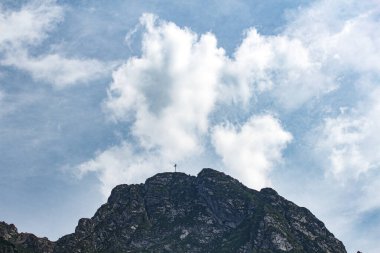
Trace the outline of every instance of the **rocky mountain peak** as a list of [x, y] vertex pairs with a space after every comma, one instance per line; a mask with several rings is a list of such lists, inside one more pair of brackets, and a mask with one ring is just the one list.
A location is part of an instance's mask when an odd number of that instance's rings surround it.
[[[169, 173], [160, 173], [146, 180], [144, 184], [120, 185], [113, 189], [107, 202], [99, 208], [93, 217], [80, 219], [74, 233], [61, 237], [50, 249], [49, 253], [96, 253], [153, 252], [252, 252], [258, 253], [283, 252], [314, 252], [345, 253], [346, 251], [342, 243], [334, 237], [318, 219], [305, 208], [300, 207], [282, 197], [273, 189], [265, 188], [260, 191], [249, 189], [237, 180], [221, 172], [208, 168], [203, 170], [196, 176], [191, 176], [181, 172]], [[7, 227], [8, 231], [17, 234], [14, 227]]]
[[209, 252], [346, 252], [342, 243], [333, 236], [320, 221], [315, 218], [306, 208], [301, 208], [283, 198], [274, 189], [264, 188], [259, 192], [246, 187], [237, 180], [221, 172], [207, 168], [201, 171], [196, 177], [177, 172], [173, 173], [160, 173], [146, 180], [144, 184], [132, 185], [120, 185], [114, 188], [106, 204], [101, 207], [91, 219], [81, 219], [75, 232], [58, 240], [55, 252]]
[[18, 231], [15, 225], [13, 224], [8, 224], [4, 222], [0, 222], [0, 237], [1, 237], [6, 240], [8, 240], [12, 238], [17, 236], [18, 235]]
[[42, 238], [38, 238], [38, 237], [32, 234], [28, 233], [19, 233], [16, 227], [12, 224], [8, 224], [4, 222], [0, 222], [0, 252], [3, 253], [49, 253], [53, 252], [54, 243], [49, 241], [46, 237]]

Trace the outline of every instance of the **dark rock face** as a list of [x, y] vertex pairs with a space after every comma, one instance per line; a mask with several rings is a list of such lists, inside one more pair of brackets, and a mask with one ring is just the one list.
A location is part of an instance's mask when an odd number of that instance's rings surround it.
[[0, 253], [17, 253], [17, 251], [15, 247], [15, 245], [14, 245], [8, 241], [2, 238], [0, 238]]
[[17, 228], [12, 224], [8, 225], [8, 224], [4, 222], [0, 222], [0, 253], [53, 253], [54, 243], [49, 241], [47, 238], [39, 238], [32, 234], [26, 233], [18, 233]]
[[[81, 219], [74, 233], [60, 238], [55, 244], [54, 253], [112, 253], [135, 252], [248, 252], [252, 253], [299, 252], [311, 252], [346, 253], [344, 247], [311, 212], [288, 201], [269, 188], [263, 189], [259, 192], [248, 188], [229, 176], [211, 169], [204, 169], [195, 177], [180, 173], [162, 173], [148, 179], [145, 184], [133, 185], [120, 185], [114, 188], [106, 204], [102, 205], [91, 219]], [[49, 252], [47, 251], [30, 251], [34, 252]]]
[[180, 173], [162, 173], [148, 179], [145, 184], [133, 185], [120, 185], [114, 188], [106, 204], [102, 205], [91, 219], [80, 219], [74, 233], [64, 236], [56, 242], [51, 242], [46, 238], [39, 238], [32, 234], [18, 232], [16, 226], [0, 222], [0, 253], [113, 253], [136, 252], [240, 252], [258, 253], [297, 252], [318, 253], [345, 253], [346, 251], [342, 243], [334, 237], [318, 219], [308, 209], [299, 207], [280, 196], [273, 189], [265, 188], [259, 192], [246, 187], [236, 180], [224, 174], [211, 169], [204, 169], [195, 177]]

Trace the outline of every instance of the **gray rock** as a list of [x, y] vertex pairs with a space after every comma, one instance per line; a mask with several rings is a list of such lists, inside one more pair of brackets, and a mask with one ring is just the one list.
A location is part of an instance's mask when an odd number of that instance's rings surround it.
[[0, 222], [0, 253], [91, 253], [162, 252], [216, 252], [273, 253], [286, 252], [299, 253], [303, 252], [312, 253], [346, 253], [344, 245], [329, 232], [321, 221], [305, 208], [300, 207], [278, 195], [273, 189], [267, 188], [257, 191], [248, 188], [235, 179], [220, 172], [210, 169], [204, 169], [195, 177], [180, 173], [160, 173], [146, 180], [145, 184], [131, 185], [120, 185], [114, 188], [107, 202], [99, 208], [93, 217], [80, 219], [74, 233], [64, 236], [55, 242], [26, 233], [18, 233], [15, 226]]
[[0, 253], [51, 253], [53, 253], [54, 243], [50, 241], [46, 238], [39, 238], [33, 234], [27, 233], [18, 233], [17, 228], [12, 224], [8, 224], [4, 222], [0, 222]]
[[273, 189], [267, 188], [263, 189], [259, 192], [248, 188], [235, 179], [212, 169], [203, 169], [196, 177], [187, 175], [183, 173], [162, 173], [146, 180], [145, 184], [135, 185], [120, 185], [114, 188], [106, 204], [101, 207], [91, 219], [81, 219], [74, 233], [63, 237], [56, 242], [55, 253], [92, 252], [116, 253], [127, 252], [261, 252], [321, 252], [342, 253], [346, 252], [342, 243], [334, 237], [318, 219], [305, 208], [299, 207], [280, 196]]

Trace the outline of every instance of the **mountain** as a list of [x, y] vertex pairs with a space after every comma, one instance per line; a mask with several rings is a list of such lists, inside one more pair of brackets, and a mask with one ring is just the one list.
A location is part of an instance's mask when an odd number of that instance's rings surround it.
[[54, 243], [50, 241], [46, 238], [39, 238], [32, 234], [28, 233], [18, 233], [17, 228], [12, 224], [8, 224], [4, 222], [0, 222], [0, 253], [15, 253], [13, 252], [22, 253], [49, 253], [53, 252], [54, 247]]
[[[54, 243], [49, 243], [44, 239], [38, 238], [34, 246], [39, 246], [38, 250], [28, 252], [59, 253], [112, 253], [135, 252], [248, 252], [252, 253], [305, 252], [310, 253], [315, 252], [346, 253], [344, 245], [327, 230], [323, 223], [319, 220], [306, 208], [300, 207], [278, 195], [273, 189], [267, 188], [257, 191], [248, 188], [235, 179], [220, 172], [210, 169], [203, 169], [196, 177], [187, 175], [183, 173], [160, 173], [146, 180], [145, 184], [121, 185], [114, 188], [106, 204], [102, 205], [91, 219], [84, 218], [80, 219], [74, 233], [64, 236]], [[21, 244], [17, 232], [3, 239], [19, 248]], [[50, 246], [44, 248], [40, 245]]]

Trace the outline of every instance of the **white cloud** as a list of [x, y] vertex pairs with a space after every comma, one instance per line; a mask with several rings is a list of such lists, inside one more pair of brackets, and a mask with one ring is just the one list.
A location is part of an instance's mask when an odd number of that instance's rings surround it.
[[0, 7], [0, 29], [1, 33], [0, 40], [0, 51], [3, 55], [0, 58], [0, 64], [4, 66], [11, 66], [26, 71], [31, 74], [34, 79], [48, 82], [56, 87], [61, 88], [80, 83], [84, 83], [98, 78], [109, 72], [115, 63], [104, 63], [94, 59], [68, 58], [57, 52], [51, 52], [45, 53], [35, 56], [29, 56], [34, 46], [40, 45], [48, 36], [48, 33], [54, 29], [63, 19], [64, 9], [53, 0], [35, 0], [24, 5], [18, 10], [10, 11]]
[[[329, 92], [336, 88], [330, 77], [321, 71], [320, 63], [310, 55], [309, 48], [306, 47], [302, 41], [296, 38], [292, 38], [285, 34], [276, 36], [266, 36], [260, 35], [255, 29], [251, 29], [246, 32], [246, 36], [243, 40], [242, 44], [238, 47], [230, 64], [226, 66], [227, 70], [225, 74], [229, 80], [234, 80], [232, 89], [228, 89], [228, 93], [238, 88], [238, 96], [246, 104], [255, 93], [260, 94], [264, 92], [270, 92], [278, 102], [282, 106], [288, 109], [294, 109], [316, 96]], [[230, 83], [226, 83], [227, 87]]]
[[63, 19], [63, 8], [56, 4], [56, 2], [52, 0], [36, 0], [30, 2], [17, 11], [9, 11], [0, 7], [0, 28], [1, 32], [0, 41], [0, 50], [3, 50], [8, 47], [21, 47], [25, 44], [34, 45], [39, 43], [46, 38], [48, 32], [54, 28], [56, 24]]
[[159, 149], [163, 158], [170, 160], [180, 160], [198, 153], [202, 149], [201, 138], [208, 131], [208, 115], [213, 110], [217, 97], [217, 88], [220, 70], [224, 62], [224, 50], [217, 48], [215, 36], [209, 34], [205, 34], [199, 37], [189, 29], [181, 28], [170, 22], [158, 21], [154, 15], [145, 14], [140, 20], [146, 29], [143, 37], [141, 57], [130, 58], [127, 63], [119, 68], [113, 75], [113, 82], [110, 87], [108, 100], [106, 106], [116, 120], [132, 121], [132, 133], [139, 141], [142, 146], [147, 149]]
[[82, 175], [96, 170], [102, 183], [102, 191], [106, 196], [117, 183], [133, 183], [136, 179], [140, 180], [157, 172], [168, 169], [163, 167], [175, 162], [179, 163], [189, 157], [194, 157], [201, 153], [203, 146], [201, 137], [206, 135], [208, 130], [208, 115], [213, 109], [217, 96], [217, 82], [218, 72], [223, 60], [224, 52], [216, 47], [216, 39], [210, 34], [206, 34], [200, 37], [188, 29], [183, 29], [170, 22], [159, 21], [155, 16], [147, 14], [141, 17], [141, 24], [145, 29], [143, 36], [141, 57], [132, 57], [113, 73], [113, 80], [109, 90], [109, 97], [105, 104], [105, 110], [117, 121], [126, 121], [131, 124], [131, 131], [133, 136], [137, 141], [136, 147], [139, 153], [126, 143], [110, 148], [99, 154], [92, 160], [76, 167]]
[[377, 132], [380, 127], [380, 102], [378, 98], [380, 95], [380, 89], [376, 88], [371, 93], [366, 102], [362, 103], [356, 108], [347, 112], [343, 112], [335, 118], [333, 117], [326, 118], [324, 124], [319, 128], [320, 133], [316, 137], [317, 142], [316, 147], [316, 151], [319, 156], [324, 158], [322, 163], [326, 172], [326, 176], [332, 175], [335, 181], [340, 183], [345, 190], [348, 187], [354, 187], [360, 196], [360, 198], [355, 199], [355, 212], [361, 213], [380, 208], [380, 198], [378, 198], [377, 190], [380, 182], [380, 155], [377, 148], [380, 147], [380, 137]]
[[124, 183], [140, 183], [144, 182], [146, 178], [153, 175], [164, 168], [160, 168], [162, 165], [161, 160], [156, 157], [152, 154], [147, 153], [141, 154], [137, 154], [133, 147], [127, 143], [124, 142], [119, 146], [112, 147], [103, 152], [99, 153], [94, 159], [81, 164], [76, 168], [80, 177], [89, 172], [94, 172], [99, 174], [99, 178], [101, 181], [101, 191], [105, 197], [109, 195], [114, 186]]
[[[321, 166], [325, 168], [326, 178], [294, 179], [299, 183], [313, 185], [302, 194], [296, 194], [297, 203], [313, 207], [313, 211], [322, 217], [329, 228], [352, 245], [361, 245], [357, 225], [367, 212], [380, 208], [380, 201], [378, 197], [380, 156], [376, 151], [380, 144], [380, 138], [376, 130], [380, 128], [380, 109], [378, 84], [380, 63], [380, 35], [377, 10], [368, 7], [370, 0], [358, 4], [353, 1], [317, 1], [307, 9], [300, 10], [286, 26], [283, 32], [275, 36], [262, 35], [254, 28], [248, 29], [231, 57], [227, 56], [212, 34], [197, 35], [188, 28], [181, 28], [170, 22], [162, 21], [152, 15], [146, 15], [141, 18], [141, 25], [144, 29], [141, 56], [131, 58], [114, 72], [108, 99], [105, 104], [106, 111], [118, 122], [123, 121], [131, 125], [131, 135], [137, 144], [136, 150], [125, 144], [105, 150], [90, 161], [78, 167], [82, 174], [96, 171], [102, 183], [102, 192], [106, 195], [115, 184], [135, 182], [165, 169], [165, 165], [191, 157], [196, 159], [200, 153], [211, 152], [205, 144], [211, 141], [218, 156], [210, 159], [221, 159], [227, 172], [249, 186], [257, 189], [271, 185], [271, 171], [282, 159], [283, 151], [293, 136], [282, 127], [279, 120], [270, 115], [252, 116], [247, 122], [233, 125], [219, 112], [214, 114], [216, 105], [252, 111], [251, 99], [268, 99], [280, 108], [291, 109], [286, 116], [293, 117], [291, 110], [296, 110], [307, 103], [332, 92], [339, 92], [355, 88], [363, 102], [338, 116], [326, 118], [319, 132], [314, 132]], [[317, 113], [324, 113], [325, 104], [315, 103]], [[307, 175], [317, 175], [316, 164]], [[299, 128], [311, 128], [315, 126], [300, 124]], [[303, 145], [302, 138], [297, 138], [297, 144]], [[226, 121], [225, 126], [217, 123]], [[214, 120], [208, 121], [211, 114]], [[369, 253], [372, 246], [367, 246]]]
[[63, 88], [72, 85], [96, 79], [103, 76], [111, 71], [112, 65], [108, 64], [92, 59], [84, 59], [66, 58], [58, 54], [50, 54], [44, 55], [34, 58], [29, 56], [24, 52], [20, 53], [14, 53], [10, 56], [0, 62], [4, 65], [13, 66], [30, 73], [34, 79], [48, 82], [59, 88]]
[[292, 135], [284, 130], [277, 119], [270, 115], [263, 115], [261, 116], [255, 116], [249, 119], [245, 124], [240, 127], [230, 125], [222, 126], [216, 126], [213, 131], [212, 136], [212, 142], [217, 152], [221, 157], [228, 171], [232, 175], [240, 179], [243, 183], [252, 188], [259, 189], [271, 185], [269, 174], [274, 165], [282, 160], [282, 151], [292, 139]]
[[320, 153], [328, 153], [328, 159], [329, 163], [326, 166], [330, 172], [340, 180], [344, 180], [348, 178], [357, 178], [363, 173], [365, 173], [374, 168], [380, 169], [380, 155], [375, 147], [380, 147], [380, 138], [377, 133], [380, 126], [380, 102], [378, 98], [380, 94], [380, 89], [373, 90], [367, 101], [351, 112], [345, 112], [334, 118], [326, 118], [325, 122], [322, 127], [322, 133], [319, 139], [317, 147]]
[[167, 169], [163, 165], [175, 163], [184, 164], [186, 159], [196, 157], [203, 152], [203, 143], [207, 138], [209, 126], [208, 118], [215, 106], [218, 96], [219, 75], [225, 60], [224, 50], [218, 48], [216, 38], [211, 34], [206, 34], [199, 36], [187, 28], [181, 28], [172, 23], [159, 20], [154, 15], [146, 14], [141, 17], [141, 26], [145, 28], [143, 35], [142, 48], [142, 53], [140, 57], [132, 57], [113, 73], [113, 81], [109, 89], [109, 96], [105, 104], [105, 109], [113, 119], [119, 122], [124, 120], [130, 124], [131, 133], [136, 142], [136, 153], [128, 144], [113, 147], [99, 154], [92, 160], [77, 167], [82, 174], [96, 170], [102, 183], [103, 194], [107, 194], [118, 183], [130, 183], [153, 174]]
[[[326, 213], [324, 221], [341, 234], [341, 238], [350, 246], [358, 247], [367, 252], [376, 252], [376, 231], [372, 232], [363, 236], [361, 232], [365, 227], [378, 227], [378, 221], [373, 220], [373, 225], [363, 224], [367, 219], [372, 221], [374, 213], [378, 213], [380, 206], [380, 200], [378, 192], [380, 188], [380, 155], [378, 151], [380, 144], [380, 137], [378, 133], [380, 126], [380, 102], [378, 98], [380, 94], [379, 87], [369, 91], [363, 102], [359, 103], [355, 108], [342, 110], [341, 114], [335, 117], [328, 117], [314, 135], [316, 142], [316, 153], [321, 165], [325, 170], [325, 178], [326, 188], [330, 192], [334, 192], [335, 198], [325, 192], [326, 198], [333, 202], [328, 210], [319, 210]], [[318, 206], [322, 205], [317, 200]]]
[[[109, 89], [109, 97], [105, 104], [106, 110], [116, 122], [122, 121], [130, 123], [132, 136], [143, 150], [153, 151], [166, 161], [176, 161], [197, 155], [204, 151], [204, 145], [211, 137], [209, 133], [210, 126], [208, 118], [218, 104], [229, 107], [232, 100], [234, 106], [252, 107], [250, 100], [255, 96], [258, 100], [262, 94], [269, 94], [271, 99], [280, 106], [289, 109], [296, 109], [309, 101], [336, 90], [344, 86], [341, 77], [353, 73], [362, 77], [368, 74], [373, 75], [378, 69], [377, 56], [380, 51], [378, 40], [378, 29], [375, 12], [360, 8], [352, 1], [334, 4], [329, 1], [319, 1], [307, 9], [299, 11], [281, 34], [274, 36], [261, 35], [253, 28], [247, 30], [241, 44], [236, 49], [232, 57], [228, 57], [222, 48], [218, 48], [215, 36], [209, 33], [199, 36], [187, 28], [181, 28], [173, 23], [160, 20], [154, 15], [146, 14], [141, 17], [140, 22], [143, 29], [142, 51], [141, 56], [132, 57], [113, 73], [113, 81]], [[319, 144], [334, 147], [328, 155], [334, 167], [333, 174], [338, 175], [342, 170], [359, 171], [366, 171], [373, 165], [364, 163], [365, 156], [358, 145], [365, 136], [361, 119], [353, 121], [342, 118], [326, 120], [325, 142]], [[269, 184], [268, 172], [278, 158], [267, 158], [266, 151], [255, 151], [265, 157], [258, 171], [258, 185], [265, 185]], [[280, 137], [277, 148], [277, 157], [281, 157], [281, 151], [290, 140]], [[221, 133], [235, 132], [236, 137], [241, 135], [236, 128], [220, 130]], [[327, 133], [332, 130], [341, 135], [342, 141]], [[360, 127], [352, 133], [348, 133], [345, 129], [354, 127]], [[363, 55], [363, 61], [356, 61], [356, 55]], [[219, 115], [215, 115], [217, 122], [224, 121]], [[346, 139], [349, 134], [353, 139], [353, 144]], [[278, 132], [287, 133], [278, 125]], [[215, 145], [216, 129], [212, 136]], [[362, 44], [366, 45], [364, 49], [357, 45]], [[354, 169], [360, 164], [361, 169]], [[347, 155], [350, 159], [344, 160]]]
[[278, 35], [268, 36], [259, 34], [254, 27], [247, 30], [241, 44], [236, 49], [232, 58], [228, 58], [221, 73], [223, 86], [222, 90], [236, 101], [242, 100], [246, 105], [255, 94], [259, 98], [264, 93], [270, 94], [275, 103], [284, 108], [294, 110], [311, 100], [321, 97], [345, 85], [343, 77], [350, 75], [359, 75], [378, 74], [380, 66], [380, 42], [378, 18], [379, 13], [371, 1], [363, 1], [359, 4], [355, 1], [317, 1], [306, 9], [298, 10], [294, 16], [285, 27], [284, 31]]
[[[331, 105], [346, 103], [346, 105], [357, 104], [347, 108], [339, 115], [326, 117], [318, 130], [310, 133], [316, 145], [316, 165], [324, 168], [325, 174], [323, 187], [327, 189], [325, 194], [320, 195], [327, 200], [318, 200], [313, 192], [304, 194], [308, 199], [312, 195], [316, 213], [328, 213], [323, 219], [333, 230], [340, 234], [340, 238], [349, 246], [360, 246], [364, 252], [377, 252], [371, 243], [376, 242], [372, 234], [363, 236], [361, 224], [363, 220], [368, 219], [368, 212], [377, 212], [380, 205], [378, 195], [380, 172], [380, 157], [377, 151], [380, 144], [380, 140], [378, 136], [380, 108], [379, 98], [380, 39], [379, 6], [377, 1], [333, 1], [324, 0], [316, 1], [307, 8], [298, 10], [287, 26], [284, 32], [288, 37], [300, 40], [308, 50], [310, 58], [319, 63], [321, 73], [331, 79], [336, 86], [337, 96], [332, 96]], [[330, 105], [318, 103], [318, 107], [322, 108]], [[330, 208], [326, 210], [326, 201]], [[319, 181], [312, 179], [314, 183]]]
[[341, 0], [335, 1], [317, 1], [308, 8], [299, 11], [294, 19], [288, 25], [284, 32], [288, 37], [299, 39], [308, 50], [310, 56], [316, 63], [320, 64], [321, 71], [326, 75], [330, 76], [338, 84], [345, 85], [339, 82], [339, 77], [352, 73], [362, 75], [368, 74], [368, 72], [378, 72], [380, 67], [380, 36], [379, 17], [380, 13], [376, 1], [345, 1]]
[[[133, 136], [142, 150], [149, 153], [154, 152], [156, 156], [148, 156], [145, 161], [149, 164], [159, 156], [163, 164], [170, 164], [175, 161], [180, 163], [186, 159], [196, 157], [204, 152], [204, 145], [211, 137], [209, 131], [209, 115], [214, 109], [217, 103], [229, 103], [230, 98], [237, 95], [222, 93], [230, 88], [241, 87], [239, 101], [249, 99], [253, 92], [250, 86], [261, 86], [250, 79], [257, 78], [255, 74], [278, 61], [271, 58], [267, 60], [266, 52], [262, 53], [262, 47], [269, 47], [270, 54], [300, 71], [310, 67], [307, 52], [296, 50], [303, 46], [296, 41], [278, 38], [265, 39], [260, 37], [255, 30], [250, 31], [242, 45], [237, 51], [234, 59], [228, 59], [223, 49], [218, 48], [216, 38], [211, 34], [198, 35], [186, 28], [180, 28], [173, 23], [160, 20], [154, 15], [146, 14], [139, 19], [144, 29], [141, 56], [131, 58], [113, 73], [113, 80], [109, 90], [109, 97], [105, 104], [105, 109], [114, 120], [128, 122]], [[240, 129], [225, 129], [220, 126], [215, 129], [212, 137], [218, 153], [223, 159], [231, 173], [251, 186], [258, 188], [270, 184], [269, 173], [274, 164], [281, 160], [281, 151], [291, 139], [291, 134], [283, 130], [279, 122], [270, 115], [254, 117]], [[100, 180], [108, 185], [115, 183], [108, 174], [114, 172], [105, 166], [100, 166], [91, 162], [86, 164], [84, 172], [90, 172], [92, 167], [97, 171], [105, 171], [100, 176]], [[93, 160], [104, 160], [104, 155], [115, 157], [124, 149], [119, 147], [107, 150]], [[129, 166], [125, 166], [124, 173], [117, 173], [117, 178], [126, 182], [131, 178], [128, 173]], [[230, 146], [235, 150], [244, 150], [234, 158], [225, 150]], [[223, 135], [232, 135], [234, 139], [232, 145], [223, 142]], [[286, 51], [294, 47], [294, 53], [301, 56], [296, 59], [290, 58]], [[277, 49], [278, 45], [283, 45], [282, 49]], [[139, 154], [130, 153], [138, 158]], [[233, 82], [227, 84], [226, 79]]]
[[360, 143], [363, 142], [367, 134], [368, 121], [364, 118], [357, 118], [343, 115], [336, 118], [327, 118], [324, 125], [321, 139], [318, 145], [319, 152], [323, 153], [328, 152], [328, 170], [338, 179], [342, 179], [346, 176], [352, 177], [350, 176], [358, 177], [360, 173], [365, 172], [369, 169], [370, 165], [369, 161], [366, 160], [360, 149]]

